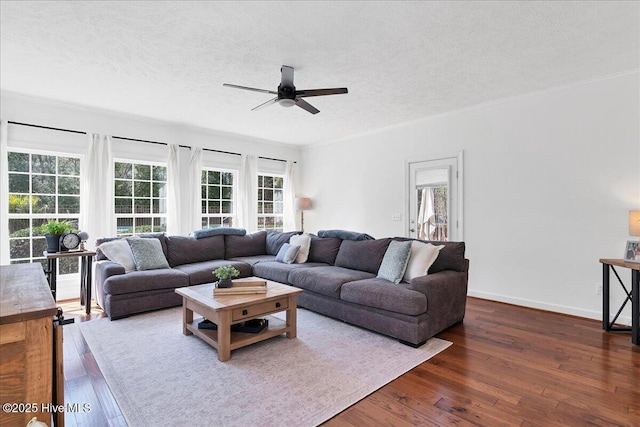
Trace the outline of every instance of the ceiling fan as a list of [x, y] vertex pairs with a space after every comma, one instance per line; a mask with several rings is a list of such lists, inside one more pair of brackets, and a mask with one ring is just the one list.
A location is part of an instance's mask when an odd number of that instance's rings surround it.
[[320, 111], [301, 98], [308, 97], [340, 94], [344, 94], [348, 93], [347, 88], [311, 89], [297, 91], [293, 83], [294, 73], [293, 67], [283, 65], [281, 69], [281, 82], [276, 91], [267, 90], [242, 86], [232, 84], [224, 83], [223, 86], [246, 90], [272, 94], [277, 96], [253, 108], [252, 111], [265, 107], [272, 104], [277, 103], [284, 107], [290, 107], [295, 105], [307, 111], [312, 114], [316, 114]]

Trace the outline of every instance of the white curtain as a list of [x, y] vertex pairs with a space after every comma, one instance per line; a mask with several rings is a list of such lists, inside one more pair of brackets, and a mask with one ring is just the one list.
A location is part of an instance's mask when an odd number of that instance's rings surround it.
[[257, 200], [258, 196], [257, 187], [257, 160], [256, 156], [250, 155], [243, 155], [242, 157], [240, 174], [239, 179], [238, 210], [237, 208], [239, 222], [238, 226], [246, 229], [249, 233], [257, 230]]
[[10, 261], [9, 244], [9, 222], [7, 216], [9, 207], [8, 198], [9, 191], [8, 180], [8, 140], [8, 122], [3, 120], [0, 123], [0, 208], [0, 218], [2, 218], [0, 229], [0, 265], [8, 265]]
[[187, 210], [185, 219], [189, 219], [188, 232], [202, 228], [201, 201], [201, 184], [202, 162], [202, 148], [198, 147], [192, 147], [189, 162], [189, 184], [188, 188], [189, 192], [189, 202], [187, 206]]
[[284, 216], [283, 227], [283, 231], [294, 231], [298, 229], [296, 224], [295, 205], [294, 207], [295, 199], [294, 167], [295, 162], [291, 161], [287, 161], [284, 181], [283, 196], [283, 212]]
[[81, 204], [79, 226], [80, 230], [89, 233], [88, 248], [95, 247], [96, 238], [116, 236], [116, 228], [114, 211], [112, 142], [111, 137], [99, 134], [87, 133], [87, 146], [85, 158], [81, 165]]
[[168, 145], [167, 176], [167, 222], [166, 233], [169, 235], [178, 235], [182, 234], [181, 200], [179, 153], [179, 146], [175, 144]]

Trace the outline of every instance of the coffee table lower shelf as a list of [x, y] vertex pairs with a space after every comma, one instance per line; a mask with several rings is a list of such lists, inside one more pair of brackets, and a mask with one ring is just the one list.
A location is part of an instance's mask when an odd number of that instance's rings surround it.
[[[264, 317], [269, 320], [268, 326], [263, 330], [257, 333], [235, 332], [231, 332], [230, 343], [229, 350], [233, 350], [265, 340], [280, 335], [290, 332], [290, 328], [286, 326], [286, 321], [273, 316]], [[218, 334], [218, 330], [202, 329], [198, 329], [198, 324], [204, 318], [196, 318], [191, 322], [186, 324], [187, 330], [200, 338], [219, 351]]]

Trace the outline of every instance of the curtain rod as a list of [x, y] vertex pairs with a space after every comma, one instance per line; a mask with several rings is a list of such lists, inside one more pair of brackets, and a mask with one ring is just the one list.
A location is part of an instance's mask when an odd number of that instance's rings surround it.
[[[87, 134], [87, 132], [46, 126], [25, 123], [12, 121], [8, 121], [7, 123], [17, 125], [58, 131], [79, 134]], [[168, 146], [169, 144], [165, 142], [160, 142], [148, 140], [129, 138], [116, 136], [112, 136], [112, 138], [129, 141], [138, 142], [148, 143]], [[215, 152], [218, 153], [241, 156], [243, 154], [238, 153], [220, 150], [206, 148], [202, 148], [203, 151]], [[259, 156], [260, 159], [284, 162], [287, 160], [265, 157]], [[191, 146], [179, 145], [180, 149], [181, 148], [191, 149]], [[295, 160], [293, 163], [297, 163]]]

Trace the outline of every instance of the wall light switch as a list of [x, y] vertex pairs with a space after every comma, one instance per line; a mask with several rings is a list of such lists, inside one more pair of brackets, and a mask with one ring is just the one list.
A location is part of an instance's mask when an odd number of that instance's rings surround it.
[[402, 215], [400, 214], [393, 214], [392, 217], [392, 221], [401, 221], [402, 219]]

